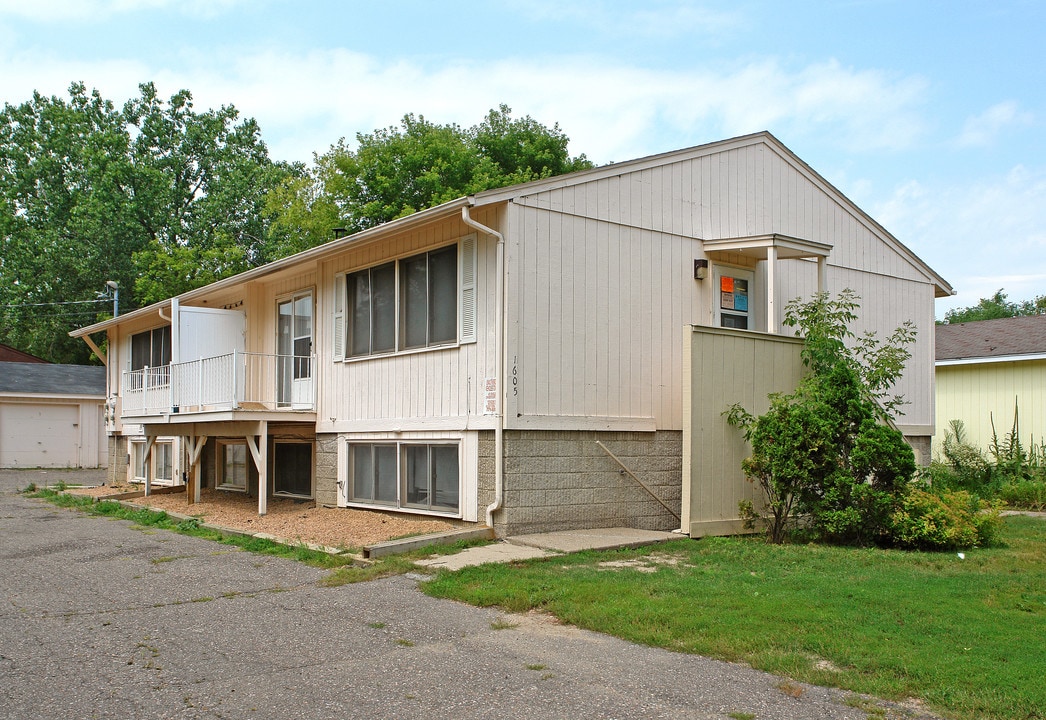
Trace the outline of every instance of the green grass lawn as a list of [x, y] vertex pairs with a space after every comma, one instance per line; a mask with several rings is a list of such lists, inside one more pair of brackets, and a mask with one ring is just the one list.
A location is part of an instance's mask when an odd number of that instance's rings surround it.
[[740, 662], [794, 679], [892, 699], [919, 698], [936, 711], [962, 718], [1046, 719], [1046, 521], [1036, 518], [1008, 517], [998, 547], [967, 551], [963, 560], [955, 553], [927, 553], [801, 545], [772, 546], [754, 538], [712, 538], [680, 541], [641, 550], [584, 553], [511, 565], [487, 565], [440, 574], [422, 587], [431, 595], [517, 611], [539, 608], [571, 624], [644, 644]]

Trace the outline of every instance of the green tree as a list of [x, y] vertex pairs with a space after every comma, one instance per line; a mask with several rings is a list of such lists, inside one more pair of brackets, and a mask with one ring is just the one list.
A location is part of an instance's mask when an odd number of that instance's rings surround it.
[[302, 167], [271, 162], [256, 122], [249, 118], [237, 124], [238, 111], [231, 106], [195, 113], [189, 91], [176, 92], [166, 103], [159, 98], [153, 84], [140, 85], [141, 96], [125, 104], [123, 114], [134, 138], [130, 145], [130, 158], [135, 171], [130, 189], [139, 225], [146, 234], [146, 243], [133, 255], [137, 273], [135, 288], [138, 301], [149, 304], [266, 262], [281, 255], [279, 247], [286, 237], [277, 232], [274, 238], [263, 212], [266, 194], [303, 173]]
[[21, 105], [4, 105], [0, 122], [0, 341], [57, 362], [86, 362], [90, 354], [84, 342], [67, 337], [68, 330], [108, 317], [109, 303], [90, 304], [109, 279], [120, 283], [121, 309], [132, 309], [268, 260], [280, 247], [280, 231], [273, 229], [261, 211], [267, 192], [303, 172], [303, 168], [270, 162], [255, 121], [237, 122], [238, 114], [232, 106], [202, 113], [193, 112], [190, 92], [181, 90], [164, 103], [151, 83], [140, 85], [140, 95], [120, 108], [80, 83], [72, 84], [68, 99], [37, 94]]
[[1046, 314], [1046, 295], [1040, 295], [1033, 299], [1016, 302], [1009, 301], [1005, 292], [1000, 288], [992, 297], [980, 299], [976, 305], [950, 310], [945, 314], [945, 323], [960, 323], [1023, 316]]
[[105, 305], [55, 304], [93, 300], [108, 280], [113, 280], [130, 289], [135, 276], [132, 255], [145, 244], [126, 191], [134, 171], [129, 159], [129, 138], [120, 112], [95, 91], [88, 93], [82, 84], [72, 85], [69, 100], [35, 94], [31, 100], [18, 106], [5, 105], [0, 117], [0, 302], [0, 341], [54, 361], [85, 361], [89, 352], [83, 342], [67, 337], [68, 330], [95, 319]]
[[882, 542], [890, 537], [890, 519], [915, 470], [914, 454], [899, 432], [886, 424], [904, 399], [888, 394], [908, 361], [915, 332], [911, 322], [901, 325], [883, 342], [870, 333], [857, 338], [848, 328], [857, 318], [857, 295], [846, 289], [835, 299], [822, 292], [809, 301], [794, 300], [786, 306], [784, 323], [804, 338], [802, 358], [809, 371], [793, 393], [772, 396], [768, 412], [756, 418], [738, 404], [726, 411], [728, 421], [742, 429], [753, 454], [742, 463], [747, 477], [760, 485], [767, 497], [768, 527], [771, 541], [782, 542], [794, 513], [808, 516], [810, 531], [822, 539], [855, 543]]
[[277, 229], [298, 234], [310, 246], [330, 239], [333, 227], [343, 227], [354, 233], [464, 195], [592, 167], [584, 155], [571, 157], [568, 152], [568, 138], [557, 125], [549, 128], [528, 117], [513, 119], [510, 108], [502, 104], [477, 125], [466, 129], [455, 124], [435, 125], [420, 115], [406, 114], [400, 125], [357, 134], [355, 151], [343, 139], [317, 158], [307, 180], [293, 179], [271, 195], [267, 209]]

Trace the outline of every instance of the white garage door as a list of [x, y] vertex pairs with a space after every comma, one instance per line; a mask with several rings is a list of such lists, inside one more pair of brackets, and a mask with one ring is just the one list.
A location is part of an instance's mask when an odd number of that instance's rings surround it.
[[0, 467], [74, 467], [78, 466], [79, 410], [77, 405], [62, 405], [5, 403], [0, 405]]

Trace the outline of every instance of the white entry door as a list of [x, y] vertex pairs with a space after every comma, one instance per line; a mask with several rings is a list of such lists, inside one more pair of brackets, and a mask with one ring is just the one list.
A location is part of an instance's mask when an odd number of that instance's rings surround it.
[[314, 404], [314, 384], [312, 368], [313, 324], [313, 301], [311, 292], [306, 292], [278, 302], [277, 334], [277, 370], [278, 374], [277, 399], [278, 405], [298, 409], [311, 409]]

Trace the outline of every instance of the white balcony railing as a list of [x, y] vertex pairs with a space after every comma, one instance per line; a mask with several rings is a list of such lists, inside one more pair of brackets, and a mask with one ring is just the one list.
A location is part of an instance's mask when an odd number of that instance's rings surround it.
[[220, 410], [308, 410], [314, 408], [315, 388], [313, 379], [314, 357], [234, 352], [228, 354], [158, 367], [123, 372], [122, 395], [122, 416], [142, 416]]

